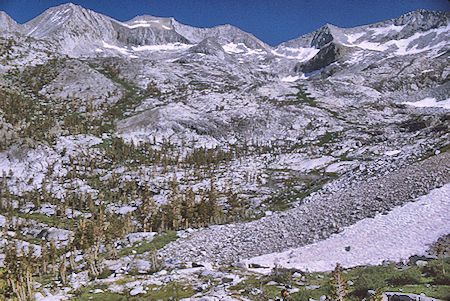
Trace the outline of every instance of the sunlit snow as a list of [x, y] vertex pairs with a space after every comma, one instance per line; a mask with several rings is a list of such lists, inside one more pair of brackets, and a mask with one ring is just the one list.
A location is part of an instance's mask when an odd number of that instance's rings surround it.
[[352, 267], [360, 265], [372, 265], [381, 264], [384, 260], [399, 261], [408, 259], [411, 255], [424, 254], [430, 245], [443, 235], [450, 233], [450, 224], [448, 220], [448, 212], [450, 212], [450, 183], [444, 186], [433, 190], [428, 194], [419, 198], [416, 202], [411, 202], [395, 208], [386, 215], [379, 214], [373, 218], [364, 219], [345, 229], [342, 233], [336, 234], [325, 240], [306, 246], [289, 250], [284, 252], [268, 254], [249, 259], [248, 262], [270, 267], [277, 265], [282, 267], [313, 271], [321, 271], [332, 270], [338, 262], [344, 267]]
[[386, 151], [385, 154], [388, 156], [394, 156], [402, 152], [400, 151], [402, 150], [394, 150], [390, 151]]
[[178, 50], [183, 50], [192, 47], [192, 45], [185, 44], [179, 43], [168, 43], [170, 44], [156, 45], [148, 45], [133, 47], [131, 48], [135, 51], [159, 51]]
[[300, 78], [299, 76], [287, 76], [280, 79], [283, 82], [294, 82]]
[[125, 55], [130, 55], [127, 49], [126, 48], [122, 48], [114, 45], [109, 44], [104, 41], [103, 42], [103, 47], [110, 49], [112, 49], [116, 50]]
[[[354, 42], [366, 34], [364, 33], [347, 34], [347, 39], [348, 43], [344, 43], [345, 46], [352, 47], [357, 47], [368, 50], [377, 51], [385, 51], [391, 48], [393, 49], [396, 55], [406, 55], [415, 54], [433, 49], [445, 47], [449, 42], [443, 41], [427, 47], [418, 47], [418, 43], [414, 45], [414, 43], [431, 34], [435, 34], [434, 40], [442, 35], [448, 35], [450, 29], [449, 25], [445, 26], [442, 26], [438, 28], [430, 30], [426, 32], [417, 32], [410, 37], [404, 39], [394, 40], [382, 44], [365, 40], [356, 43]], [[398, 26], [392, 25], [388, 27], [370, 29], [374, 37], [381, 35], [385, 35], [392, 31], [399, 32], [405, 26]]]
[[282, 47], [281, 49], [273, 50], [272, 53], [277, 56], [286, 58], [298, 60], [299, 62], [306, 61], [314, 57], [320, 50], [315, 48], [300, 48]]
[[434, 98], [429, 97], [427, 98], [426, 98], [416, 102], [403, 102], [403, 104], [404, 104], [416, 107], [434, 107], [439, 108], [450, 109], [450, 98], [446, 99], [447, 100], [438, 101]]
[[391, 25], [386, 27], [372, 28], [369, 30], [372, 31], [374, 36], [385, 35], [386, 35], [392, 31], [399, 32], [405, 27], [405, 25], [401, 26], [397, 26], [393, 24]]
[[240, 43], [236, 44], [231, 42], [222, 46], [225, 52], [232, 54], [241, 54], [252, 55], [262, 54], [264, 51], [260, 49], [251, 49], [247, 47], [244, 43]]
[[282, 154], [276, 161], [269, 165], [269, 168], [278, 169], [283, 169], [288, 168], [292, 170], [303, 171], [309, 171], [309, 170], [321, 168], [328, 164], [334, 160], [334, 158], [330, 156], [325, 156], [318, 158], [307, 158], [302, 154]]

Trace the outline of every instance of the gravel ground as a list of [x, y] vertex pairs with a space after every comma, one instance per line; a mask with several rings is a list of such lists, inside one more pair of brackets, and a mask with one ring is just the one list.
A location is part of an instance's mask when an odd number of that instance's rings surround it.
[[232, 263], [247, 258], [280, 251], [294, 247], [298, 247], [324, 239], [335, 233], [341, 232], [343, 228], [365, 218], [374, 216], [378, 213], [386, 212], [396, 206], [401, 205], [427, 193], [431, 190], [450, 182], [450, 152], [445, 152], [413, 164], [388, 173], [370, 181], [352, 183], [350, 187], [330, 193], [317, 194], [307, 203], [290, 210], [278, 213], [247, 223], [213, 226], [193, 233], [189, 236], [171, 243], [161, 250], [160, 254], [165, 258], [167, 263], [186, 262], [201, 262]]

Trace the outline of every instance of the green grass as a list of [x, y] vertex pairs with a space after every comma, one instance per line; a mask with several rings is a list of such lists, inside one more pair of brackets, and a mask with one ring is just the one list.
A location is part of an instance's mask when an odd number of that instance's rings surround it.
[[[349, 293], [345, 300], [350, 301], [358, 301], [363, 299], [369, 289], [381, 292], [397, 292], [419, 294], [424, 293], [426, 296], [444, 300], [450, 300], [450, 281], [441, 285], [435, 285], [437, 277], [441, 277], [442, 271], [442, 261], [440, 260], [431, 260], [426, 267], [416, 266], [410, 266], [401, 270], [397, 269], [395, 265], [363, 266], [345, 270], [342, 275], [345, 281], [351, 280], [354, 284], [349, 286]], [[301, 281], [297, 278], [278, 277], [273, 271], [270, 275], [258, 277], [252, 276], [231, 288], [234, 294], [248, 297], [249, 299], [260, 300], [265, 300], [272, 298], [279, 297], [281, 285], [289, 283], [294, 288], [298, 288], [301, 290], [288, 296], [290, 301], [296, 300], [307, 301], [311, 298], [317, 300], [323, 295], [328, 296], [331, 294], [330, 277], [329, 273], [301, 273], [306, 277], [305, 281]], [[253, 290], [263, 288], [263, 293], [256, 295], [252, 295]], [[267, 286], [267, 283], [272, 280], [280, 284], [276, 286]], [[445, 260], [446, 266], [446, 270], [450, 270], [450, 258]], [[306, 289], [306, 287], [312, 285], [320, 287], [313, 289]], [[281, 268], [282, 275], [289, 271]]]
[[[302, 202], [303, 199], [308, 196], [312, 193], [319, 190], [325, 184], [331, 179], [335, 178], [334, 174], [327, 175], [320, 179], [316, 180], [312, 180], [308, 181], [304, 189], [299, 190], [291, 187], [288, 187], [280, 192], [267, 199], [263, 203], [266, 205], [265, 210], [278, 211], [284, 211], [292, 208], [292, 203], [298, 201]], [[292, 183], [287, 183], [286, 187], [287, 186], [292, 186]]]
[[133, 249], [135, 252], [136, 250], [136, 254], [141, 254], [150, 251], [159, 249], [163, 247], [169, 243], [169, 242], [174, 241], [178, 238], [176, 231], [169, 231], [165, 234], [159, 235], [155, 237], [152, 241], [148, 242], [144, 242], [134, 246], [121, 249], [118, 253], [119, 256], [126, 256], [132, 254]]
[[[307, 278], [307, 285], [318, 285], [321, 287], [314, 289], [305, 289], [305, 286], [300, 284], [297, 280], [292, 278], [290, 270], [283, 269], [279, 269], [278, 273], [273, 272], [268, 275], [260, 277], [250, 276], [245, 280], [230, 288], [235, 296], [244, 296], [252, 300], [265, 300], [274, 299], [277, 297], [281, 297], [281, 290], [285, 284], [290, 284], [292, 288], [299, 288], [300, 291], [289, 295], [289, 300], [303, 300], [308, 301], [310, 297], [318, 300], [323, 295], [330, 295], [329, 277], [323, 273], [312, 273], [314, 274], [303, 273]], [[259, 294], [255, 295], [253, 293], [257, 289], [263, 289]], [[266, 285], [271, 281], [276, 281], [277, 285]], [[322, 278], [316, 277], [319, 275], [323, 276]]]
[[334, 141], [338, 136], [338, 133], [334, 132], [326, 132], [325, 134], [318, 137], [317, 146], [322, 146], [329, 143]]
[[[431, 260], [426, 267], [413, 266], [403, 270], [396, 269], [393, 265], [385, 266], [369, 266], [350, 269], [344, 275], [345, 280], [351, 280], [355, 283], [350, 288], [350, 295], [354, 298], [360, 298], [364, 296], [368, 289], [395, 292], [414, 293], [416, 294], [425, 293], [427, 296], [446, 300], [450, 299], [449, 283], [442, 285], [433, 285], [435, 278], [439, 276], [440, 270], [440, 262], [437, 260]], [[430, 270], [429, 266], [438, 266], [437, 270], [434, 269], [432, 273], [426, 272]], [[447, 268], [450, 261], [449, 258], [446, 263]]]
[[295, 88], [299, 91], [295, 94], [288, 94], [284, 96], [289, 97], [296, 97], [296, 100], [275, 101], [274, 103], [277, 104], [285, 104], [289, 105], [302, 104], [306, 104], [312, 107], [318, 107], [317, 102], [316, 102], [314, 97], [312, 97], [310, 93], [306, 91], [305, 87], [301, 85], [296, 86], [292, 87]]
[[99, 72], [109, 79], [123, 87], [126, 92], [113, 106], [108, 108], [104, 115], [105, 121], [106, 119], [104, 130], [106, 132], [113, 132], [115, 125], [115, 119], [121, 120], [129, 116], [124, 113], [129, 112], [140, 104], [142, 100], [149, 96], [144, 89], [141, 89], [125, 79], [119, 77], [120, 73], [119, 70], [115, 70], [115, 67], [105, 66], [100, 66], [93, 64], [87, 63], [91, 68]]
[[188, 298], [195, 294], [190, 285], [172, 282], [162, 286], [156, 286], [152, 285], [147, 288], [147, 294], [141, 294], [134, 296], [130, 296], [128, 292], [125, 294], [113, 293], [104, 291], [104, 292], [95, 294], [91, 292], [98, 288], [106, 291], [106, 286], [104, 285], [93, 287], [85, 287], [77, 291], [71, 300], [78, 301], [101, 301], [105, 300], [112, 301], [154, 301], [161, 300], [165, 301], [172, 300], [179, 300], [184, 298]]
[[[265, 298], [266, 300], [271, 299], [275, 299], [275, 297], [280, 296], [280, 288], [275, 285], [266, 285], [270, 280], [266, 277], [257, 278], [257, 277], [250, 276], [249, 278], [235, 285], [230, 287], [230, 288], [234, 295], [246, 296], [250, 299], [261, 298]], [[262, 287], [262, 292], [258, 295], [253, 295], [254, 289], [261, 289]]]
[[61, 217], [56, 218], [50, 217], [44, 214], [38, 213], [30, 213], [32, 214], [24, 213], [17, 213], [17, 217], [18, 216], [22, 218], [34, 220], [38, 222], [43, 223], [51, 227], [53, 227], [61, 229], [72, 230], [76, 227], [78, 222], [78, 218], [59, 218]]
[[418, 285], [406, 285], [402, 286], [388, 287], [386, 291], [400, 292], [405, 293], [410, 293], [419, 295], [423, 293], [427, 296], [439, 299], [446, 300], [450, 300], [450, 284], [446, 285], [433, 285], [427, 286], [423, 284]]
[[231, 290], [238, 291], [244, 289], [245, 289], [248, 287], [254, 288], [258, 288], [263, 280], [260, 278], [258, 278], [253, 276], [249, 276], [248, 278], [242, 281], [235, 285], [230, 287]]
[[129, 299], [132, 300], [147, 301], [151, 301], [164, 300], [162, 301], [171, 300], [177, 300], [190, 297], [196, 293], [191, 287], [190, 285], [185, 285], [185, 284], [173, 282], [163, 286], [150, 286], [148, 292], [145, 296], [139, 297], [135, 299]]

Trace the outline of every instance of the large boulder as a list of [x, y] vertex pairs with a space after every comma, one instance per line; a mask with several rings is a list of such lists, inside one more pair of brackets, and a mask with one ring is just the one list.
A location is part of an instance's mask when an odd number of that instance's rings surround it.
[[131, 233], [125, 236], [126, 240], [131, 244], [133, 244], [137, 242], [141, 242], [143, 241], [148, 242], [152, 241], [154, 237], [157, 233], [155, 232], [134, 232], [136, 233]]

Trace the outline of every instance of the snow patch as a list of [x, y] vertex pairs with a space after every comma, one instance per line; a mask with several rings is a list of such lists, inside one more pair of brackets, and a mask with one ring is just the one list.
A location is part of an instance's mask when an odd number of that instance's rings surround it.
[[358, 33], [345, 35], [347, 36], [347, 40], [349, 43], [353, 43], [360, 38], [365, 34], [365, 32], [362, 32]]
[[434, 107], [439, 108], [450, 109], [450, 98], [446, 99], [447, 100], [438, 101], [434, 98], [429, 97], [427, 98], [426, 98], [416, 102], [403, 102], [403, 104], [404, 104], [416, 107]]
[[277, 265], [282, 267], [313, 271], [328, 271], [333, 269], [337, 262], [346, 268], [362, 265], [379, 265], [385, 260], [397, 262], [408, 258], [413, 255], [423, 255], [430, 245], [443, 235], [450, 233], [450, 223], [448, 223], [448, 212], [450, 212], [450, 183], [440, 188], [432, 190], [429, 194], [421, 197], [415, 202], [411, 202], [395, 208], [386, 215], [380, 215], [362, 220], [325, 240], [312, 244], [282, 252], [268, 254], [248, 259], [247, 263], [256, 263], [264, 266], [273, 267]]
[[132, 47], [133, 51], [158, 51], [177, 50], [181, 50], [188, 49], [194, 45], [183, 44], [181, 43], [168, 43], [170, 44], [156, 45], [147, 45], [135, 47]]
[[386, 35], [393, 31], [398, 32], [400, 32], [405, 26], [406, 25], [400, 26], [399, 26], [392, 24], [392, 25], [385, 27], [375, 28], [371, 28], [370, 31], [372, 31], [374, 36]]
[[355, 47], [355, 46], [360, 48], [369, 50], [378, 51], [384, 51], [388, 49], [388, 45], [384, 44], [381, 44], [367, 41], [363, 41], [361, 42], [356, 44], [350, 45], [344, 45], [346, 46]]
[[330, 173], [334, 173], [339, 172], [345, 170], [349, 165], [353, 165], [356, 164], [352, 161], [341, 161], [343, 162], [338, 162], [331, 164], [330, 165], [326, 167], [325, 172]]
[[225, 52], [232, 54], [237, 54], [256, 55], [261, 54], [265, 51], [257, 49], [252, 49], [248, 48], [245, 44], [241, 43], [236, 44], [231, 42], [222, 46]]
[[[348, 47], [357, 47], [368, 50], [377, 51], [385, 51], [389, 49], [392, 49], [396, 55], [404, 55], [415, 54], [434, 49], [445, 47], [449, 43], [445, 40], [432, 46], [418, 48], [419, 43], [417, 43], [421, 39], [431, 34], [435, 34], [435, 38], [444, 35], [448, 35], [450, 29], [450, 25], [448, 25], [424, 32], [418, 32], [411, 36], [405, 39], [393, 40], [383, 44], [367, 41], [362, 41], [356, 44], [355, 41], [362, 37], [365, 33], [360, 33], [347, 35], [347, 43], [342, 44]], [[370, 29], [370, 31], [374, 32], [374, 37], [387, 34], [392, 31], [398, 32], [405, 26], [398, 26], [392, 25], [388, 27]], [[409, 45], [416, 42], [414, 46]]]
[[326, 156], [318, 158], [310, 159], [305, 159], [303, 154], [282, 154], [277, 161], [269, 165], [269, 168], [278, 169], [285, 169], [285, 168], [298, 171], [307, 171], [324, 167], [326, 165], [334, 160], [334, 158], [330, 156]]
[[117, 51], [123, 54], [128, 56], [130, 55], [128, 51], [128, 49], [119, 47], [114, 45], [109, 44], [104, 41], [103, 42], [103, 47], [110, 49], [112, 49]]
[[225, 52], [230, 53], [236, 53], [234, 54], [242, 53], [246, 52], [247, 47], [243, 44], [241, 43], [237, 44], [233, 43], [229, 43], [222, 46]]
[[301, 78], [298, 76], [287, 76], [282, 78], [281, 77], [280, 81], [285, 82], [294, 82], [299, 79]]
[[277, 56], [286, 58], [291, 59], [299, 60], [299, 62], [307, 61], [308, 60], [314, 57], [320, 50], [315, 48], [299, 48], [283, 47], [283, 48], [271, 51], [273, 52], [271, 53]]
[[130, 25], [130, 24], [119, 22], [122, 26], [132, 29], [136, 28], [140, 28], [150, 27], [151, 25], [146, 21], [140, 20], [142, 21], [134, 21], [133, 24]]
[[386, 150], [385, 155], [390, 156], [394, 156], [402, 152], [400, 151], [402, 150], [393, 150], [391, 151], [387, 151]]

